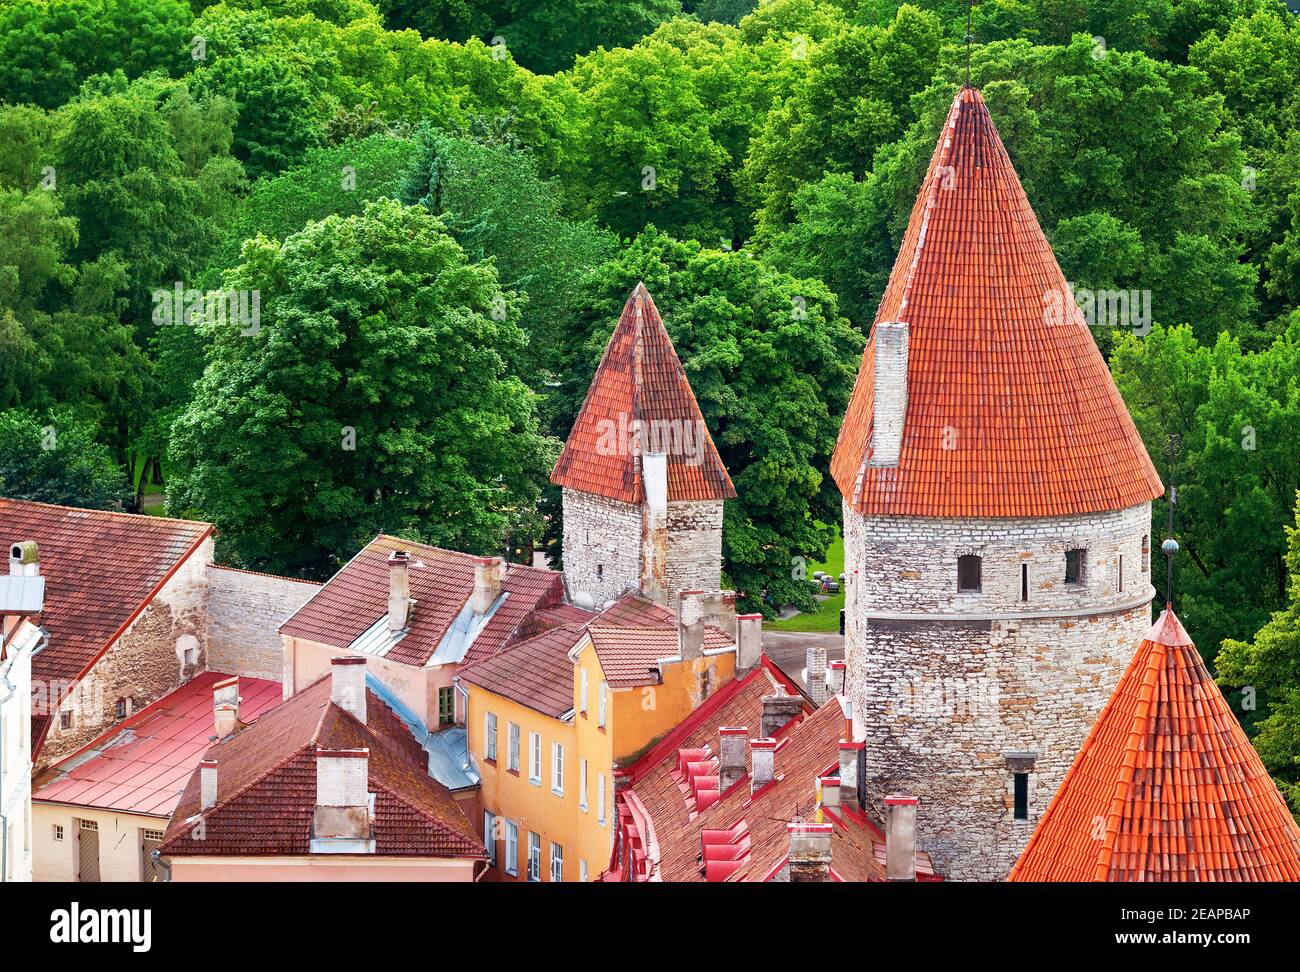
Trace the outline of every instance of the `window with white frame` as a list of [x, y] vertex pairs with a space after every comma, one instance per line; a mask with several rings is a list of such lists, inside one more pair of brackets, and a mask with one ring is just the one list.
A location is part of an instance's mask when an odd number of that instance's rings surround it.
[[497, 867], [496, 815], [489, 811], [484, 811], [484, 843], [490, 866]]
[[541, 848], [541, 840], [540, 835], [534, 832], [528, 832], [528, 861], [527, 880], [535, 882], [540, 882]]
[[552, 776], [551, 787], [554, 794], [562, 796], [564, 791], [564, 746], [556, 741], [552, 743]]
[[498, 756], [497, 741], [497, 718], [494, 712], [485, 712], [485, 737], [484, 750], [486, 758], [495, 762]]
[[608, 696], [608, 686], [605, 681], [601, 681], [598, 690], [598, 726], [602, 728], [606, 726], [607, 720]]
[[520, 767], [520, 728], [518, 724], [511, 722], [508, 726], [508, 754], [507, 769], [517, 773]]
[[53, 835], [53, 840], [58, 841], [64, 841], [64, 827], [55, 823], [52, 827]]
[[540, 734], [536, 732], [529, 732], [529, 781], [540, 786], [542, 778], [542, 744]]
[[555, 842], [550, 842], [550, 880], [555, 883], [561, 883], [563, 880], [563, 846]]
[[604, 774], [597, 774], [597, 781], [598, 791], [597, 800], [598, 822], [603, 827], [606, 821], [605, 806], [605, 778]]
[[578, 797], [579, 809], [585, 812], [588, 810], [587, 777], [587, 762], [586, 758], [580, 757], [579, 768], [579, 777], [578, 781], [579, 789]]
[[578, 712], [584, 714], [588, 712], [588, 696], [589, 678], [587, 669], [580, 667], [579, 672]]
[[517, 824], [512, 821], [507, 820], [505, 824], [505, 858], [504, 869], [507, 874], [518, 876], [518, 831]]

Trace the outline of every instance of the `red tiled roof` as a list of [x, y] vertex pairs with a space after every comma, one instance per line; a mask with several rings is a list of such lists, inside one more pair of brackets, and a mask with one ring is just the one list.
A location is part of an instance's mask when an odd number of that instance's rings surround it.
[[40, 572], [46, 577], [45, 609], [39, 621], [50, 633], [49, 645], [32, 659], [32, 679], [73, 682], [87, 670], [147, 605], [153, 595], [213, 529], [212, 524], [142, 515], [89, 510], [0, 498], [0, 541], [36, 540], [39, 548]]
[[[417, 666], [426, 665], [473, 591], [475, 557], [381, 534], [367, 545], [309, 601], [279, 629], [281, 633], [345, 649], [388, 611], [389, 553], [399, 549], [410, 553], [409, 573], [411, 597], [415, 602], [408, 633], [387, 652], [386, 659]], [[474, 641], [462, 662], [467, 665], [491, 656], [518, 637], [522, 626], [537, 608], [559, 606], [564, 596], [563, 580], [560, 572], [508, 563], [502, 589], [509, 594]]]
[[[32, 800], [170, 817], [186, 784], [206, 752], [215, 733], [212, 686], [230, 676], [206, 671], [112, 729], [57, 766], [66, 773], [34, 792]], [[249, 724], [281, 701], [281, 683], [264, 679], [240, 678], [240, 720]]]
[[653, 301], [643, 283], [638, 283], [628, 300], [594, 376], [586, 398], [550, 478], [557, 485], [636, 504], [645, 498], [630, 430], [639, 427], [644, 451], [655, 449], [652, 429], [660, 428], [691, 436], [691, 447], [659, 445], [659, 451], [667, 452], [668, 500], [708, 500], [734, 498], [737, 494], [708, 431], [685, 373]]
[[1300, 830], [1192, 642], [1170, 609], [1152, 627], [1094, 726], [1009, 878], [1015, 881], [1300, 881]]
[[873, 424], [875, 329], [870, 336], [830, 469], [843, 496], [859, 512], [877, 515], [958, 516], [1048, 516], [1126, 508], [1161, 495], [1162, 485], [1036, 218], [978, 90], [963, 87], [955, 99], [917, 199], [875, 321], [909, 324], [907, 400], [901, 452], [896, 468], [868, 466]]
[[[679, 649], [676, 615], [669, 609], [637, 594], [627, 594], [617, 600], [587, 625], [603, 672], [610, 685], [615, 688], [658, 683], [657, 662], [662, 659], [678, 657]], [[721, 630], [710, 625], [705, 627], [704, 650], [724, 650], [734, 646], [734, 642]]]
[[568, 654], [584, 633], [581, 625], [564, 625], [519, 643], [495, 656], [460, 670], [458, 678], [554, 718], [559, 718], [574, 707], [573, 678], [574, 666]]
[[193, 838], [194, 818], [199, 812], [199, 772], [192, 774], [159, 849], [168, 856], [229, 855], [262, 856], [309, 853], [316, 794], [315, 748], [340, 749], [368, 748], [369, 788], [375, 795], [375, 838], [377, 855], [483, 858], [483, 844], [447, 789], [427, 774], [427, 756], [402, 722], [378, 696], [368, 690], [366, 726], [330, 701], [331, 679], [327, 675], [273, 709], [247, 729], [207, 750], [205, 756], [217, 760], [217, 803], [205, 813], [202, 839]]

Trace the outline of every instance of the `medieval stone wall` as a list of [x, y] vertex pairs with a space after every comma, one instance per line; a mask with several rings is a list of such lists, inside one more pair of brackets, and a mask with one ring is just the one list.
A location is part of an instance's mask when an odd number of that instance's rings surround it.
[[640, 506], [566, 488], [563, 492], [564, 537], [563, 558], [565, 579], [571, 598], [582, 592], [592, 595], [597, 606], [630, 590], [639, 590], [642, 522]]
[[724, 502], [720, 500], [669, 502], [668, 509], [666, 554], [670, 604], [675, 605], [680, 590], [718, 590], [721, 586], [721, 553]]
[[243, 676], [279, 680], [283, 673], [283, 647], [278, 628], [321, 589], [319, 583], [213, 566], [208, 571], [209, 621], [207, 655], [207, 670]]
[[[1151, 578], [1141, 556], [1150, 526], [1148, 504], [1118, 512], [1035, 520], [973, 520], [859, 516], [845, 508], [846, 586], [846, 689], [865, 740], [867, 791], [878, 812], [890, 791], [919, 796], [918, 846], [931, 853], [938, 868], [952, 879], [993, 880], [1008, 873], [1150, 623]], [[981, 556], [981, 591], [957, 592], [957, 556]], [[1014, 773], [1028, 770], [1029, 819], [1013, 820]], [[1065, 550], [1077, 547], [1087, 551], [1082, 584], [1065, 584]], [[1028, 564], [1028, 600], [1022, 600], [1021, 565]], [[1124, 556], [1124, 583], [1120, 586], [1119, 557]]]

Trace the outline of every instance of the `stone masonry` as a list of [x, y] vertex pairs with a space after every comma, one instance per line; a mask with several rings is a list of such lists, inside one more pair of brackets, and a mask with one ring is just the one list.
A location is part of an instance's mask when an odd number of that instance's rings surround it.
[[[887, 794], [901, 791], [919, 796], [918, 843], [931, 853], [938, 869], [954, 880], [992, 880], [1005, 878], [1150, 624], [1149, 503], [1120, 511], [1041, 519], [958, 519], [862, 516], [845, 507], [847, 693], [866, 743], [866, 792], [878, 813]], [[981, 557], [980, 590], [957, 591], [957, 557]], [[1014, 820], [1014, 776], [1028, 773], [1028, 818]], [[1081, 583], [1065, 584], [1065, 551], [1086, 550]]]
[[241, 676], [280, 680], [283, 670], [283, 644], [278, 632], [279, 627], [321, 589], [318, 583], [210, 565], [208, 569], [209, 621], [207, 655], [208, 670]]

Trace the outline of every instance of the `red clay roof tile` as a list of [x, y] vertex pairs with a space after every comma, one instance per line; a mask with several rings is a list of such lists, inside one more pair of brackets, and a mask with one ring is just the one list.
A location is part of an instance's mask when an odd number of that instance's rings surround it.
[[563, 625], [521, 642], [498, 654], [459, 671], [458, 678], [554, 718], [559, 718], [574, 707], [574, 666], [568, 653], [583, 635], [584, 628], [579, 625]]

